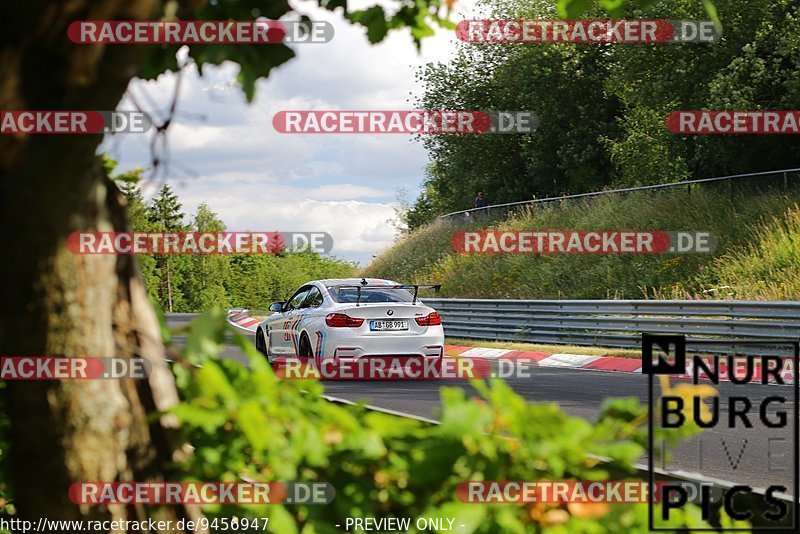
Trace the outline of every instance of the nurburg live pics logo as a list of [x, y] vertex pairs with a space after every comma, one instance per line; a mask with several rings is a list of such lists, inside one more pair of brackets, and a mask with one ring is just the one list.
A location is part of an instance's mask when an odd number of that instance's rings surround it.
[[[791, 474], [793, 482], [791, 490], [785, 483], [770, 483], [763, 492], [748, 485], [736, 483], [729, 488], [713, 487], [704, 483], [690, 496], [686, 482], [668, 482], [662, 485], [662, 505], [660, 510], [654, 506], [653, 491], [648, 501], [650, 531], [675, 531], [665, 525], [672, 512], [692, 501], [700, 506], [703, 519], [714, 524], [718, 510], [735, 520], [753, 522], [753, 528], [693, 528], [692, 531], [727, 532], [777, 531], [796, 532], [799, 514], [800, 462], [798, 416], [798, 358], [800, 343], [774, 340], [744, 341], [690, 340], [693, 350], [704, 352], [688, 354], [685, 336], [642, 334], [642, 372], [648, 376], [649, 441], [648, 456], [650, 488], [655, 488], [655, 430], [679, 432], [686, 425], [695, 424], [702, 429], [715, 428], [725, 429], [730, 438], [713, 437], [704, 448], [701, 433], [697, 458], [682, 451], [684, 460], [699, 461], [701, 474], [704, 461], [709, 465], [730, 469], [730, 475], [718, 477], [734, 481], [740, 465], [763, 465], [763, 471], [771, 480]], [[709, 406], [697, 388], [691, 395], [675, 395], [680, 389], [667, 389], [663, 383], [660, 397], [654, 397], [654, 375], [685, 377], [688, 373], [692, 386], [699, 386], [702, 380], [719, 386], [721, 376], [725, 382]], [[750, 356], [713, 354], [721, 343], [727, 346], [777, 349], [782, 356]], [[758, 440], [768, 444], [766, 458], [758, 457]], [[773, 454], [772, 445], [780, 446], [783, 441], [785, 454]], [[792, 385], [788, 386], [786, 368], [792, 364]], [[790, 423], [792, 439], [769, 437], [776, 434], [788, 435]], [[779, 460], [786, 462], [791, 457], [794, 463], [781, 466]], [[785, 497], [792, 493], [791, 505]], [[793, 396], [787, 399], [790, 388]]]

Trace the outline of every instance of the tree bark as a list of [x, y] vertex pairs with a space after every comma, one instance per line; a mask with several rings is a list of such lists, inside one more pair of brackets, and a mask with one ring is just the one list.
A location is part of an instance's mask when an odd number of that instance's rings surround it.
[[[67, 498], [70, 484], [83, 481], [158, 480], [170, 475], [167, 466], [180, 444], [174, 420], [167, 417], [149, 423], [147, 413], [168, 408], [178, 400], [173, 378], [164, 361], [159, 327], [132, 256], [79, 256], [66, 250], [66, 237], [74, 231], [122, 231], [127, 229], [123, 197], [105, 174], [94, 153], [102, 137], [97, 135], [0, 135], [0, 213], [3, 221], [5, 253], [0, 264], [2, 284], [0, 314], [0, 355], [32, 356], [49, 355], [146, 358], [153, 368], [148, 380], [26, 381], [10, 382], [6, 391], [10, 424], [12, 495], [21, 519], [96, 519], [199, 516], [196, 507], [153, 509], [116, 506], [77, 506]], [[72, 45], [66, 37], [66, 27], [72, 19], [153, 19], [160, 5], [156, 0], [47, 2], [30, 0], [7, 7], [16, 12], [2, 22], [4, 38], [0, 48], [0, 109], [68, 110], [113, 110], [145, 57], [146, 45], [118, 46]]]

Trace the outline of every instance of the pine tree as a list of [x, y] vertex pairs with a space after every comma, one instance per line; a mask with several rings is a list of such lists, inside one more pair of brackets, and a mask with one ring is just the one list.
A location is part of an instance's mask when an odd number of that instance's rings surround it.
[[[201, 311], [214, 306], [231, 307], [227, 289], [231, 275], [231, 263], [230, 256], [224, 255], [202, 255], [188, 256], [188, 268], [183, 291], [190, 309], [194, 311]], [[210, 209], [207, 204], [201, 203], [195, 214], [191, 226], [193, 231], [200, 232], [223, 232], [226, 228], [224, 223], [215, 212]]]
[[[166, 183], [160, 191], [159, 196], [154, 199], [148, 207], [148, 220], [155, 225], [156, 231], [171, 232], [184, 231], [185, 227], [183, 221], [184, 215], [181, 211], [182, 205], [179, 201], [177, 196]], [[156, 255], [156, 268], [162, 274], [159, 278], [161, 282], [158, 294], [160, 304], [170, 312], [175, 312], [179, 302], [182, 306], [183, 300], [182, 295], [176, 294], [175, 287], [179, 284], [182, 262], [178, 259], [167, 255]]]

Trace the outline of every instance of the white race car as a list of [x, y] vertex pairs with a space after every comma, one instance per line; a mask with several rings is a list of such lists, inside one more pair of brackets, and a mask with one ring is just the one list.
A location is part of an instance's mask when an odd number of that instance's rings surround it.
[[431, 308], [423, 304], [417, 297], [419, 288], [431, 288], [438, 290], [439, 286], [404, 285], [381, 279], [348, 278], [316, 280], [303, 285], [286, 302], [274, 302], [269, 309], [275, 313], [258, 324], [256, 335], [256, 347], [272, 363], [276, 357], [298, 357], [313, 358], [318, 365], [324, 358], [353, 359], [368, 357], [418, 357], [443, 359], [444, 333], [440, 316]]

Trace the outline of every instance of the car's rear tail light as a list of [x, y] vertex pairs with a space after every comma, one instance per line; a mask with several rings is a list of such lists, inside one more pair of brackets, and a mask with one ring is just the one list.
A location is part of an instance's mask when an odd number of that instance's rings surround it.
[[440, 315], [436, 312], [431, 312], [430, 314], [424, 317], [415, 318], [415, 320], [419, 326], [434, 326], [442, 324]]
[[332, 327], [358, 327], [362, 325], [365, 319], [351, 317], [345, 314], [335, 313], [327, 314], [325, 321], [327, 326]]

